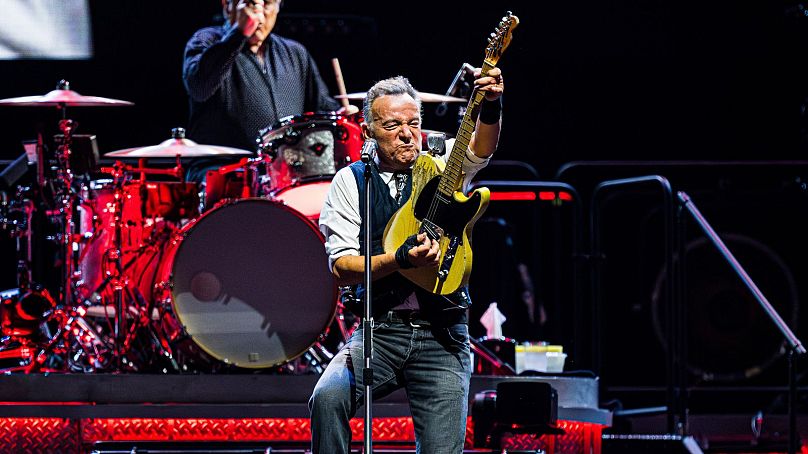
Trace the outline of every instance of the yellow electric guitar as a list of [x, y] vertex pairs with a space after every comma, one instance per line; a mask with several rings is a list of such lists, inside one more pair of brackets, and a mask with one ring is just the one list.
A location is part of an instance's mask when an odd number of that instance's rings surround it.
[[[384, 232], [383, 243], [385, 252], [392, 253], [410, 236], [422, 232], [439, 242], [441, 263], [437, 268], [417, 268], [400, 270], [401, 274], [420, 287], [434, 294], [447, 295], [453, 293], [468, 282], [472, 265], [472, 251], [469, 239], [475, 222], [479, 219], [487, 207], [490, 194], [488, 188], [478, 188], [466, 197], [461, 188], [463, 180], [462, 166], [485, 93], [475, 90], [471, 97], [449, 156], [445, 162], [430, 155], [423, 154], [416, 160], [412, 172], [412, 193], [410, 198], [394, 215], [388, 223]], [[490, 38], [482, 68], [483, 76], [495, 67], [504, 51], [510, 43], [512, 32], [519, 22], [517, 17], [508, 12]]]

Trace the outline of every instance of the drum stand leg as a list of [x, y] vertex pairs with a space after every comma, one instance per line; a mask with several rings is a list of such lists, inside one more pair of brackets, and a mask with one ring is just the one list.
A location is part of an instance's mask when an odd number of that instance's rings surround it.
[[150, 359], [159, 358], [167, 362], [160, 372], [180, 372], [180, 367], [176, 360], [167, 337], [159, 324], [165, 315], [159, 304], [154, 304], [154, 299], [150, 300], [152, 304], [146, 301], [139, 289], [135, 287], [131, 291], [133, 299], [137, 301], [140, 309], [135, 322], [130, 329], [124, 345], [124, 353], [134, 351], [132, 344], [141, 330], [145, 330], [147, 351], [141, 352]]

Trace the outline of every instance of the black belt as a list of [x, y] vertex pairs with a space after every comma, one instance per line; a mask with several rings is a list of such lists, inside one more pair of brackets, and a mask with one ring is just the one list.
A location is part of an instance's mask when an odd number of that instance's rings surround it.
[[449, 317], [440, 317], [438, 320], [431, 316], [428, 320], [424, 314], [417, 310], [391, 310], [373, 321], [380, 323], [403, 324], [416, 328], [427, 328], [433, 326], [441, 326], [445, 327], [453, 324], [466, 322], [465, 311], [459, 313], [455, 312]]
[[391, 310], [381, 316], [376, 321], [380, 323], [403, 324], [416, 328], [423, 328], [430, 327], [431, 323], [425, 319], [419, 311], [415, 310], [399, 310], [393, 311]]

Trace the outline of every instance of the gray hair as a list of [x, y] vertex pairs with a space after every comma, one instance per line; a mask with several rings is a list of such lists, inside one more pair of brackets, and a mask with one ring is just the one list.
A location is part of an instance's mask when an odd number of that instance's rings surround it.
[[371, 106], [376, 99], [383, 96], [392, 95], [400, 95], [409, 94], [416, 102], [420, 113], [422, 106], [421, 101], [416, 91], [406, 77], [400, 76], [396, 76], [376, 82], [368, 91], [363, 103], [363, 112], [364, 120], [367, 124], [371, 124], [374, 120], [371, 110]]

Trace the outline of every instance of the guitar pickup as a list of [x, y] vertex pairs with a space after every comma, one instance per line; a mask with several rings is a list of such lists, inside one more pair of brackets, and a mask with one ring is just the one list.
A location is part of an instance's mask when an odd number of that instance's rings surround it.
[[451, 237], [449, 246], [448, 246], [439, 270], [438, 273], [438, 278], [441, 282], [445, 281], [448, 276], [454, 259], [456, 254], [457, 248], [460, 243], [460, 238], [456, 236]]
[[440, 227], [429, 220], [425, 219], [422, 223], [420, 231], [427, 234], [430, 239], [438, 241], [442, 238], [444, 234], [444, 230]]

